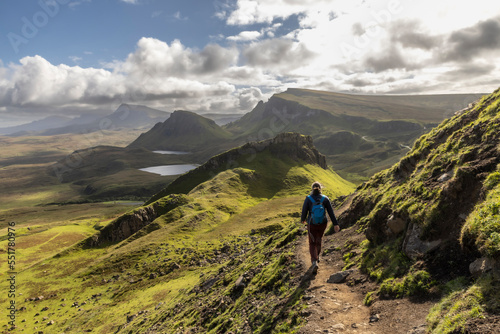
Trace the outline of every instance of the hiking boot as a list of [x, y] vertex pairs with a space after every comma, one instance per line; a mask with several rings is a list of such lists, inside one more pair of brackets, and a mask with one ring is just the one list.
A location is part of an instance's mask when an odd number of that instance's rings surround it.
[[316, 274], [318, 269], [318, 265], [317, 261], [312, 261], [313, 274]]

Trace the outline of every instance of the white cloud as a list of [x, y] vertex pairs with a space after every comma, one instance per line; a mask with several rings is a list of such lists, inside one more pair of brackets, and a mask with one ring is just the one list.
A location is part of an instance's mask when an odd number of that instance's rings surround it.
[[188, 20], [188, 17], [183, 17], [180, 12], [181, 11], [178, 11], [174, 13], [173, 16], [174, 19], [182, 21]]
[[54, 65], [39, 56], [21, 58], [20, 64], [4, 67], [0, 62], [0, 106], [11, 108], [31, 108], [41, 110], [45, 107], [61, 108], [76, 107], [114, 106], [123, 102], [143, 103], [164, 108], [182, 108], [192, 110], [207, 110], [225, 105], [230, 107], [232, 111], [239, 110], [243, 107], [250, 108], [248, 101], [254, 101], [259, 95], [236, 89], [234, 84], [275, 83], [260, 71], [243, 66], [237, 66], [238, 51], [233, 48], [224, 48], [216, 44], [210, 44], [201, 50], [194, 50], [186, 47], [176, 40], [169, 44], [153, 38], [143, 38], [137, 42], [137, 49], [126, 58], [106, 65], [107, 69], [83, 68], [78, 66]]
[[244, 88], [239, 90], [237, 93], [239, 101], [239, 108], [243, 110], [248, 110], [252, 108], [261, 100], [263, 100], [264, 96], [264, 95], [261, 90], [257, 87], [250, 87], [248, 88]]
[[320, 8], [332, 1], [324, 0], [303, 0], [299, 1], [293, 0], [238, 0], [234, 11], [229, 14], [226, 11], [218, 13], [220, 18], [225, 18], [227, 23], [230, 25], [246, 25], [258, 23], [272, 23], [275, 18], [286, 18], [292, 15], [305, 12], [309, 12], [316, 8]]
[[[127, 57], [103, 64], [100, 68], [82, 68], [78, 66], [54, 65], [40, 56], [24, 57], [19, 64], [0, 65], [0, 107], [8, 109], [30, 107], [70, 108], [104, 106], [115, 106], [122, 102], [142, 103], [164, 109], [185, 109], [197, 111], [249, 110], [258, 100], [290, 87], [298, 87], [362, 93], [413, 93], [488, 92], [500, 85], [500, 48], [500, 3], [486, 0], [476, 0], [473, 6], [450, 0], [424, 0], [417, 2], [398, 0], [237, 0], [234, 6], [218, 1], [217, 14], [234, 30], [235, 25], [257, 24], [250, 27], [243, 27], [238, 35], [226, 37], [222, 35], [212, 36], [212, 42], [201, 49], [189, 48], [178, 39], [168, 43], [154, 38], [141, 38], [132, 52]], [[285, 36], [279, 35], [291, 26], [297, 27]], [[132, 4], [138, 4], [138, 0], [127, 0]], [[183, 18], [179, 11], [178, 18]]]
[[69, 58], [73, 63], [78, 64], [82, 59], [81, 57], [77, 56], [70, 56]]
[[[450, 80], [461, 75], [463, 81], [471, 82], [471, 76], [478, 75], [473, 82], [488, 82], [491, 86], [490, 90], [497, 88], [490, 82], [498, 82], [499, 70], [493, 64], [489, 70], [482, 65], [500, 63], [500, 58], [497, 20], [491, 16], [500, 14], [500, 3], [487, 0], [478, 0], [473, 6], [449, 0], [437, 1], [426, 0], [415, 2], [400, 0], [335, 0], [313, 1], [277, 0], [238, 0], [232, 9], [225, 8], [223, 17], [228, 25], [264, 24], [268, 28], [282, 20], [291, 19], [295, 14], [299, 28], [283, 37], [263, 34], [259, 41], [241, 50], [249, 65], [280, 78], [283, 86], [293, 85], [302, 87], [360, 92], [413, 92], [444, 93], [449, 86], [456, 92], [484, 91], [485, 85], [461, 85]], [[295, 52], [295, 56], [290, 56], [285, 52], [291, 43], [302, 48], [311, 56], [299, 61], [301, 52]], [[462, 60], [466, 60], [479, 65], [471, 66]]]
[[243, 31], [238, 34], [239, 35], [234, 36], [230, 36], [226, 38], [229, 40], [234, 41], [250, 41], [258, 39], [260, 36], [261, 38], [262, 33], [258, 31]]

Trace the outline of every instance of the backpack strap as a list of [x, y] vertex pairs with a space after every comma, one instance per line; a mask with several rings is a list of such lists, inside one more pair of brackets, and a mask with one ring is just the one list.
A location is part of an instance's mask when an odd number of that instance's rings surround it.
[[[307, 198], [309, 198], [312, 203], [315, 204], [316, 202], [311, 195], [308, 195]], [[321, 195], [320, 204], [323, 204], [323, 202], [326, 197], [325, 195]]]
[[309, 198], [309, 199], [314, 205], [315, 202], [311, 195], [308, 195], [307, 198]]

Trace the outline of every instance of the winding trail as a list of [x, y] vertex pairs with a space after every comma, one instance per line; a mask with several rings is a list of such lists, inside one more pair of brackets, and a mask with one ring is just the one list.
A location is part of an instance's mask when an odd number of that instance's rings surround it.
[[[297, 332], [301, 334], [330, 333], [387, 334], [426, 334], [425, 318], [433, 302], [414, 303], [407, 299], [387, 300], [378, 300], [370, 307], [364, 305], [364, 298], [366, 293], [377, 289], [377, 285], [356, 269], [354, 267], [352, 272], [344, 282], [336, 284], [327, 282], [331, 275], [340, 272], [345, 264], [341, 252], [337, 249], [344, 246], [346, 242], [355, 239], [361, 240], [365, 237], [357, 233], [352, 229], [347, 229], [323, 238], [322, 250], [329, 250], [327, 255], [320, 257], [319, 269], [316, 275], [312, 274], [307, 235], [301, 237], [297, 249], [297, 257], [303, 268], [309, 269], [305, 275], [310, 283], [303, 298], [309, 306], [302, 312], [307, 320], [307, 324]], [[335, 211], [337, 218], [345, 210], [345, 206]]]

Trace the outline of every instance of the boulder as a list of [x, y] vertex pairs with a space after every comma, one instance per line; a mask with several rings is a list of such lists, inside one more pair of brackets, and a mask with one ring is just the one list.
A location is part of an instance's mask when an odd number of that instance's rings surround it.
[[331, 275], [327, 281], [327, 283], [332, 283], [336, 284], [344, 282], [347, 277], [353, 272], [352, 270], [348, 270], [346, 271], [342, 271]]
[[445, 173], [440, 176], [437, 181], [440, 182], [445, 182], [451, 179], [453, 175], [453, 171], [451, 171], [446, 173]]
[[235, 284], [235, 288], [240, 289], [246, 288], [244, 287], [246, 286], [244, 280], [245, 282], [245, 278], [242, 274], [236, 281]]
[[425, 241], [420, 239], [421, 232], [421, 228], [417, 224], [411, 223], [407, 231], [403, 244], [403, 250], [405, 254], [409, 257], [414, 260], [420, 256], [438, 247], [442, 242], [440, 239], [431, 241]]
[[477, 278], [478, 277], [485, 273], [494, 269], [498, 262], [494, 259], [483, 257], [477, 259], [469, 265], [469, 270], [472, 276]]
[[406, 227], [406, 220], [398, 216], [394, 213], [392, 213], [388, 218], [386, 224], [387, 230], [387, 234], [392, 235], [397, 235], [404, 231]]

